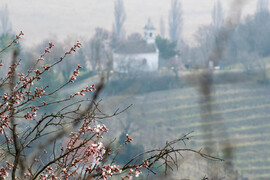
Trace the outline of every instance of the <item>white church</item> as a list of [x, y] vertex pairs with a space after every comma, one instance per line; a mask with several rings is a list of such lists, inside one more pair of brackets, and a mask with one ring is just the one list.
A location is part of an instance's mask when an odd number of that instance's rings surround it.
[[156, 36], [155, 33], [155, 29], [150, 19], [148, 19], [148, 21], [144, 28], [144, 39], [142, 40], [128, 40], [122, 43], [114, 50], [113, 55], [113, 70], [116, 72], [122, 73], [137, 72], [151, 72], [156, 71], [158, 70], [159, 58], [159, 51], [156, 45], [155, 40]]

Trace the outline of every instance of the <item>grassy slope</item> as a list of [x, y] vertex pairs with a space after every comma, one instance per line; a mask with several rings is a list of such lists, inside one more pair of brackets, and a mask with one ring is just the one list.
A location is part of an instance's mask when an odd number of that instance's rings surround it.
[[[211, 125], [215, 139], [214, 140], [218, 145], [227, 140], [223, 135], [228, 134], [235, 151], [235, 167], [239, 170], [247, 177], [253, 178], [266, 177], [270, 177], [270, 161], [269, 157], [270, 139], [269, 133], [270, 121], [270, 96], [269, 92], [270, 88], [267, 86], [256, 84], [236, 84], [230, 85], [219, 85], [215, 86], [213, 96], [213, 110], [214, 122], [201, 122], [200, 109], [198, 101], [199, 96], [197, 89], [193, 87], [148, 93], [129, 98], [129, 102], [136, 104], [129, 112], [129, 116], [135, 116], [138, 124], [142, 126], [142, 131], [148, 131], [153, 135], [148, 137], [153, 141], [157, 143], [164, 139], [170, 139], [181, 134], [191, 131], [195, 131], [193, 139], [190, 144], [195, 148], [199, 148], [204, 146], [203, 134], [210, 133], [202, 131], [202, 127]], [[206, 143], [213, 144], [207, 140]], [[207, 118], [207, 114], [202, 114]], [[138, 137], [143, 140], [143, 137]]]

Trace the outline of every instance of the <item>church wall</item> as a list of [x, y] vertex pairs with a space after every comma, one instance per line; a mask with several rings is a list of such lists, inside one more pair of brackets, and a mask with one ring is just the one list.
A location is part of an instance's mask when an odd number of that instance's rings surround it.
[[121, 54], [113, 54], [113, 60], [114, 58], [113, 67], [114, 71], [123, 73], [127, 73], [133, 71], [143, 71], [147, 72], [156, 71], [158, 70], [158, 53], [156, 52], [154, 53], [145, 53], [129, 55]]

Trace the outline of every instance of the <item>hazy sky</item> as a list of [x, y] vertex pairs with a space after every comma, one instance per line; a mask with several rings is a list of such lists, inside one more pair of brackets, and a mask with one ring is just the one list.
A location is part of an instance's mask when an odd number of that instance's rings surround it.
[[[61, 40], [62, 40], [68, 37], [81, 40], [90, 38], [93, 34], [95, 27], [103, 27], [111, 31], [114, 19], [113, 15], [114, 7], [114, 0], [1, 0], [0, 3], [0, 9], [7, 4], [9, 11], [9, 15], [12, 25], [14, 33], [19, 32], [21, 29], [25, 34], [23, 42], [25, 46], [30, 47], [38, 43], [44, 39], [50, 39], [53, 41], [56, 37]], [[124, 0], [124, 3], [127, 16], [126, 21], [124, 26], [126, 30], [127, 35], [133, 32], [138, 32], [142, 33], [145, 24], [148, 18], [150, 18], [159, 33], [159, 26], [160, 18], [163, 17], [166, 27], [168, 23], [168, 14], [170, 7], [170, 0]], [[198, 27], [203, 24], [209, 24], [211, 21], [211, 13], [215, 0], [181, 0], [183, 13], [184, 25], [183, 34], [185, 40], [189, 43], [193, 43], [192, 38], [194, 33]], [[253, 13], [256, 5], [256, 0], [250, 0], [244, 10], [244, 15]], [[221, 0], [226, 14], [228, 12], [228, 8], [231, 0]], [[168, 33], [168, 29], [166, 29], [166, 33]]]

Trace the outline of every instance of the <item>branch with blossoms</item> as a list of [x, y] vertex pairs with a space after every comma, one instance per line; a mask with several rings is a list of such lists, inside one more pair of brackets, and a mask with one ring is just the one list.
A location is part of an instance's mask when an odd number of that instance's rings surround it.
[[17, 36], [16, 34], [16, 38], [11, 42], [10, 43], [9, 45], [8, 45], [4, 48], [0, 50], [0, 53], [4, 52], [6, 50], [12, 46], [13, 44], [17, 44], [19, 39], [21, 39], [21, 38], [24, 34], [21, 30], [20, 32]]
[[[193, 137], [189, 135], [192, 133], [188, 133], [179, 138], [166, 143], [166, 145], [162, 148], [157, 149], [153, 149], [146, 151], [131, 158], [125, 165], [121, 166], [117, 166], [120, 171], [118, 173], [121, 177], [122, 180], [128, 179], [127, 180], [134, 178], [132, 177], [137, 177], [141, 174], [143, 169], [147, 170], [155, 175], [158, 174], [154, 169], [163, 165], [165, 177], [168, 173], [169, 168], [172, 172], [175, 168], [178, 169], [179, 157], [183, 157], [182, 152], [189, 152], [197, 154], [206, 159], [213, 161], [223, 161], [223, 159], [208, 155], [204, 153], [201, 149], [197, 151], [192, 149], [186, 148], [175, 148], [175, 145], [180, 142], [184, 143]], [[91, 177], [99, 177], [105, 174], [110, 175], [111, 170], [109, 168], [109, 172], [102, 171], [92, 175]], [[126, 133], [126, 140], [121, 146], [132, 142], [134, 140]], [[139, 162], [140, 157], [144, 157], [148, 157], [141, 162]], [[115, 157], [110, 164], [110, 167], [116, 167], [113, 165]], [[118, 152], [121, 149], [117, 149]], [[109, 167], [108, 166], [103, 167]], [[107, 176], [110, 177], [112, 176]]]
[[[193, 132], [191, 132], [179, 138], [166, 143], [166, 144], [163, 148], [155, 149], [150, 150], [137, 155], [129, 160], [122, 168], [122, 170], [130, 169], [131, 168], [135, 168], [135, 172], [136, 172], [136, 168], [139, 173], [141, 173], [140, 169], [143, 167], [147, 168], [148, 170], [154, 174], [156, 174], [153, 169], [155, 164], [158, 162], [164, 162], [160, 165], [165, 167], [164, 168], [164, 172], [165, 176], [168, 172], [168, 169], [172, 170], [175, 169], [171, 166], [174, 165], [178, 170], [178, 156], [182, 157], [184, 156], [180, 153], [183, 152], [191, 152], [197, 154], [206, 159], [214, 161], [223, 161], [223, 159], [208, 155], [208, 154], [203, 153], [201, 149], [197, 151], [192, 149], [186, 148], [175, 148], [174, 144], [175, 145], [180, 142], [183, 142], [185, 145], [185, 142], [191, 138], [193, 137], [189, 135]], [[150, 157], [146, 158], [143, 162], [138, 165], [131, 164], [135, 161], [140, 157], [145, 155], [150, 155]]]
[[[107, 179], [111, 177], [120, 175], [124, 179], [129, 179], [139, 176], [144, 168], [154, 173], [153, 167], [159, 160], [164, 160], [165, 169], [170, 168], [171, 161], [177, 166], [177, 159], [172, 156], [183, 151], [188, 151], [199, 154], [204, 158], [215, 160], [222, 160], [217, 158], [209, 156], [201, 152], [190, 149], [179, 149], [172, 147], [178, 142], [188, 140], [188, 135], [176, 140], [166, 143], [165, 147], [161, 149], [154, 149], [138, 155], [133, 158], [126, 164], [122, 166], [115, 164], [114, 160], [111, 156], [124, 146], [133, 140], [127, 133], [125, 142], [118, 149], [113, 150], [108, 146], [103, 145], [104, 135], [108, 133], [109, 129], [100, 120], [119, 115], [130, 107], [130, 105], [122, 110], [117, 110], [111, 114], [106, 114], [99, 109], [99, 103], [98, 98], [104, 86], [104, 77], [102, 76], [98, 85], [92, 84], [80, 90], [73, 92], [69, 95], [62, 94], [61, 99], [55, 99], [51, 97], [63, 92], [69, 84], [73, 84], [78, 76], [82, 67], [79, 65], [75, 68], [69, 80], [59, 85], [54, 89], [49, 89], [48, 86], [42, 87], [40, 82], [45, 81], [44, 74], [51, 72], [49, 70], [63, 62], [66, 57], [73, 54], [81, 47], [81, 43], [78, 41], [57, 60], [51, 64], [41, 65], [41, 61], [46, 61], [46, 55], [53, 50], [54, 44], [50, 41], [48, 46], [26, 73], [18, 72], [17, 68], [20, 64], [16, 49], [13, 54], [13, 58], [7, 74], [0, 82], [0, 87], [6, 91], [0, 93], [0, 138], [1, 142], [0, 153], [0, 179], [10, 178], [11, 179], [27, 179], [31, 180], [38, 179]], [[20, 39], [23, 34], [22, 31], [7, 47], [0, 51], [0, 53], [5, 51]], [[46, 108], [54, 105], [58, 105], [54, 112], [46, 112]], [[136, 159], [144, 155], [150, 155], [142, 162], [138, 162]], [[92, 99], [85, 98], [85, 93], [92, 93]]]
[[[70, 124], [74, 119], [74, 115], [80, 113], [80, 108], [63, 112], [67, 107], [54, 114], [37, 116], [38, 109], [54, 104], [59, 104], [59, 106], [67, 101], [71, 101], [78, 96], [83, 96], [84, 94], [95, 90], [95, 85], [93, 84], [63, 99], [49, 102], [44, 101], [40, 104], [37, 99], [45, 98], [61, 90], [69, 84], [74, 82], [74, 81], [79, 74], [79, 70], [83, 66], [78, 65], [70, 79], [70, 80], [51, 92], [45, 93], [46, 87], [35, 87], [35, 83], [41, 80], [43, 74], [48, 73], [49, 69], [52, 68], [61, 62], [69, 55], [76, 51], [76, 49], [81, 47], [81, 43], [77, 42], [57, 61], [50, 65], [42, 66], [42, 69], [37, 68], [40, 61], [45, 60], [45, 55], [49, 53], [55, 44], [50, 42], [49, 45], [36, 61], [31, 69], [27, 71], [26, 75], [17, 72], [17, 66], [20, 65], [17, 61], [17, 57], [18, 55], [16, 50], [14, 51], [12, 63], [9, 68], [10, 69], [5, 78], [3, 78], [0, 84], [2, 88], [8, 85], [9, 89], [8, 91], [3, 93], [1, 97], [0, 110], [1, 121], [0, 122], [0, 132], [5, 140], [1, 149], [1, 159], [10, 159], [14, 168], [12, 168], [11, 179], [20, 178], [26, 169], [30, 170], [25, 157], [26, 150], [43, 137], [46, 137], [59, 131], [63, 134], [67, 133], [67, 129], [71, 129]], [[26, 120], [32, 126], [30, 130], [24, 131], [22, 136], [18, 131], [18, 126], [22, 123], [27, 123]], [[3, 52], [19, 40], [23, 34], [22, 31], [7, 47], [0, 51]], [[54, 126], [62, 127], [54, 131], [50, 131]], [[83, 101], [79, 101], [72, 104], [74, 107]], [[20, 176], [16, 177], [19, 168], [21, 172]], [[3, 178], [8, 173], [3, 173]], [[30, 167], [34, 167], [34, 162]], [[24, 167], [23, 170], [19, 166]]]

